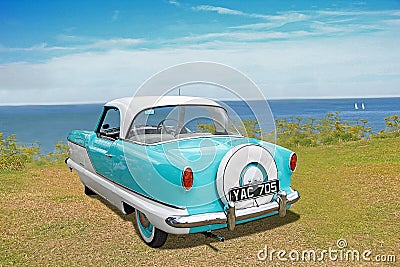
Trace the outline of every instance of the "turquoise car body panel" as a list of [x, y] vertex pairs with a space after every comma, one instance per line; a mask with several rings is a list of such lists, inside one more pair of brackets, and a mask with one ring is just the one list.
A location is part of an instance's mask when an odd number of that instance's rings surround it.
[[72, 130], [69, 134], [68, 136], [68, 140], [78, 145], [83, 147], [87, 147], [87, 143], [88, 137], [94, 134], [94, 132], [92, 131], [77, 130]]
[[[73, 131], [68, 135], [68, 140], [86, 148], [93, 166], [98, 174], [124, 187], [143, 195], [169, 205], [186, 208], [189, 215], [224, 211], [224, 206], [217, 192], [216, 177], [219, 165], [226, 153], [236, 146], [244, 144], [254, 144], [266, 148], [274, 158], [277, 167], [281, 190], [291, 193], [290, 182], [292, 172], [289, 167], [289, 161], [292, 151], [270, 143], [250, 138], [226, 136], [215, 136], [184, 139], [164, 143], [145, 145], [119, 139], [113, 141], [108, 139], [98, 137], [95, 132], [81, 131]], [[193, 169], [194, 179], [193, 188], [188, 191], [182, 187], [182, 171], [187, 165]], [[190, 233], [209, 231], [226, 227], [226, 224], [217, 224], [207, 226], [190, 228]], [[277, 212], [243, 221], [237, 222], [238, 224], [277, 214]]]

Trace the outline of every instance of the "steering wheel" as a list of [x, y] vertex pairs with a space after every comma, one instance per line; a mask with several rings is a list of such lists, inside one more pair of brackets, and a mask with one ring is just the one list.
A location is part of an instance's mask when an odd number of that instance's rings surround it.
[[[171, 118], [165, 118], [158, 123], [157, 127], [157, 131], [161, 128], [160, 134], [171, 134], [175, 136], [178, 134], [185, 133], [187, 132], [183, 124], [179, 121], [175, 119]], [[173, 129], [169, 129], [165, 126], [164, 122], [169, 120], [177, 122], [177, 126], [173, 128], [175, 128], [175, 130], [178, 126], [178, 130], [176, 131]]]

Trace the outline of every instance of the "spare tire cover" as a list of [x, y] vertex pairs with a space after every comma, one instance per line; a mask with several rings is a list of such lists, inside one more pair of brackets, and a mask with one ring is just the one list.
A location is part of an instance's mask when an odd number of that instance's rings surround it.
[[[217, 188], [218, 194], [222, 202], [226, 204], [230, 199], [229, 193], [232, 188], [253, 184], [258, 184], [270, 180], [278, 179], [278, 174], [276, 165], [273, 156], [264, 148], [258, 145], [252, 144], [245, 144], [234, 147], [226, 153], [219, 166], [217, 173]], [[240, 209], [257, 206], [271, 202], [273, 195], [269, 195], [251, 199], [245, 200], [235, 203], [236, 208]]]

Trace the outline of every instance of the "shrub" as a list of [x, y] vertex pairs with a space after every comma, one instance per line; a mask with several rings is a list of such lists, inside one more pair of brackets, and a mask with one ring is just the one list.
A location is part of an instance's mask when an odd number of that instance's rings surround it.
[[15, 134], [9, 136], [5, 138], [1, 132], [0, 134], [0, 170], [22, 170], [25, 165], [28, 159], [28, 155], [24, 151], [24, 149], [17, 144], [16, 138]]
[[260, 139], [260, 138], [262, 134], [261, 128], [259, 127], [258, 122], [257, 120], [253, 120], [247, 119], [249, 120], [244, 120], [241, 122], [236, 122], [237, 126], [237, 130], [238, 130], [240, 134], [247, 137]]
[[212, 124], [199, 123], [197, 126], [198, 127], [198, 131], [204, 133], [210, 133], [215, 134], [216, 130], [215, 126]]
[[54, 152], [48, 153], [46, 157], [48, 161], [56, 163], [62, 163], [68, 156], [69, 158], [69, 150], [68, 145], [61, 141], [55, 145], [55, 147]]
[[373, 137], [378, 138], [388, 138], [399, 137], [400, 135], [400, 116], [396, 114], [396, 115], [389, 116], [384, 119], [385, 121], [385, 126], [386, 124], [385, 130], [381, 130], [378, 134], [374, 134]]
[[40, 151], [40, 144], [36, 143], [31, 145], [22, 145], [18, 144], [15, 134], [5, 137], [0, 132], [0, 170], [23, 170], [27, 163], [32, 163], [40, 165], [44, 165], [52, 163], [58, 163], [63, 162], [65, 158], [69, 156], [68, 146], [63, 142], [56, 143], [54, 152], [49, 153], [44, 156]]
[[368, 120], [357, 120], [353, 122], [347, 120], [343, 120], [339, 112], [328, 113], [324, 118], [317, 120], [313, 118], [307, 119], [299, 117], [294, 117], [281, 119], [279, 118], [275, 120], [276, 128], [276, 132], [272, 132], [268, 134], [263, 133], [260, 128], [257, 121], [248, 120], [244, 120], [241, 124], [237, 123], [239, 132], [244, 136], [253, 138], [262, 139], [268, 141], [275, 141], [273, 137], [276, 133], [276, 143], [285, 147], [314, 146], [336, 144], [343, 142], [363, 140], [373, 138], [400, 137], [400, 116], [396, 115], [385, 117], [386, 128], [378, 133], [373, 133], [371, 127], [367, 126]]
[[326, 145], [349, 141], [354, 141], [368, 138], [372, 128], [367, 127], [367, 120], [356, 121], [355, 123], [343, 120], [339, 112], [335, 113], [329, 113], [322, 119], [317, 120], [313, 118], [309, 119], [305, 119], [298, 117], [293, 117], [289, 119], [277, 119], [276, 123], [277, 143], [281, 145], [290, 147], [297, 146], [309, 146]]
[[[276, 119], [276, 132], [272, 132], [268, 134], [262, 132], [257, 121], [249, 120], [245, 120], [241, 123], [237, 122], [239, 132], [244, 136], [252, 138], [262, 139], [268, 141], [275, 141], [273, 137], [276, 135], [276, 140], [277, 144], [287, 147], [312, 146], [335, 144], [342, 142], [353, 141], [372, 138], [392, 138], [400, 136], [400, 115], [394, 115], [385, 118], [386, 128], [378, 133], [372, 133], [371, 128], [367, 126], [368, 120], [358, 120], [351, 122], [342, 119], [339, 112], [327, 114], [323, 119], [316, 120], [315, 118], [306, 119], [299, 117], [292, 117], [288, 119]], [[63, 142], [58, 142], [55, 146], [54, 151], [45, 155], [40, 152], [40, 144], [36, 143], [32, 145], [18, 145], [15, 134], [5, 137], [0, 132], [0, 170], [20, 170], [24, 168], [27, 163], [31, 163], [44, 165], [63, 162], [69, 155], [68, 146]], [[211, 124], [198, 124], [199, 131], [215, 133], [215, 127]]]

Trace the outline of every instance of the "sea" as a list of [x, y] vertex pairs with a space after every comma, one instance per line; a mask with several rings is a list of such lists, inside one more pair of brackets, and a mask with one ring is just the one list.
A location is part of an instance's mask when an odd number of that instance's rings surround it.
[[[0, 131], [5, 136], [16, 134], [18, 142], [25, 145], [40, 144], [40, 150], [44, 153], [52, 152], [56, 143], [60, 141], [66, 142], [66, 138], [69, 132], [73, 129], [78, 129], [93, 130], [97, 123], [103, 104], [72, 104], [70, 105], [37, 105], [15, 106], [0, 106]], [[274, 118], [288, 119], [294, 117], [301, 117], [305, 119], [313, 118], [318, 119], [324, 118], [329, 113], [340, 112], [342, 119], [354, 122], [357, 120], [368, 120], [367, 125], [375, 132], [385, 129], [385, 123], [384, 118], [396, 114], [400, 115], [400, 97], [393, 97], [393, 98], [335, 99], [298, 99], [272, 100], [268, 101], [270, 107]], [[249, 113], [248, 109], [239, 103], [229, 101], [228, 105], [231, 107], [244, 119], [249, 118]]]

